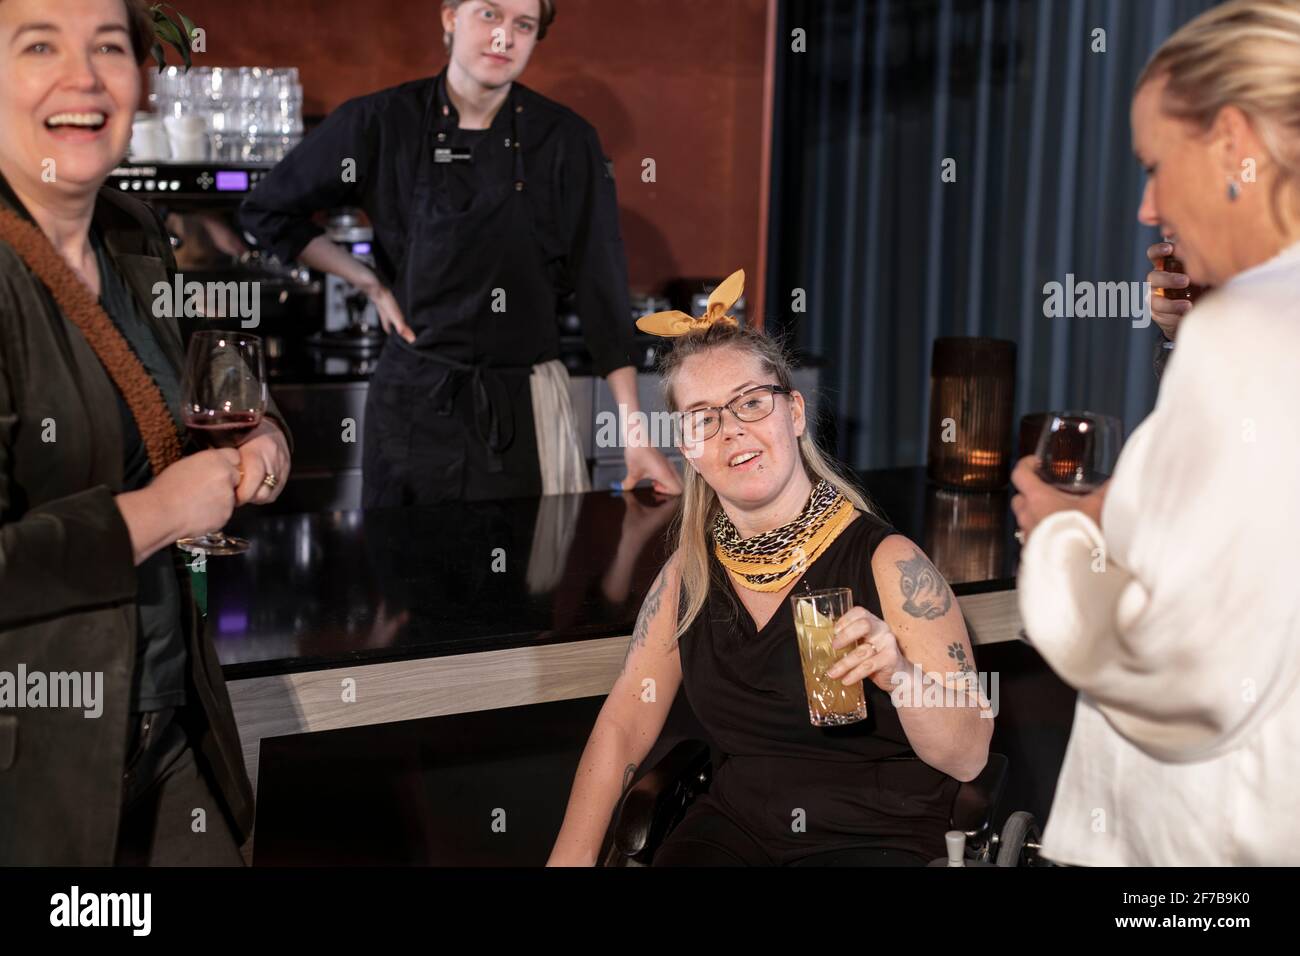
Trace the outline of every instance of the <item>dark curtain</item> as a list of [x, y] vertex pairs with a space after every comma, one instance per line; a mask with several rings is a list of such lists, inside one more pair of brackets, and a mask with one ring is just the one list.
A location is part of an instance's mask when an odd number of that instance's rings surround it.
[[[786, 0], [781, 6], [778, 34], [771, 233], [765, 321], [802, 350], [824, 359], [821, 433], [840, 458], [858, 468], [920, 464], [925, 459], [931, 343], [939, 336], [990, 336], [1018, 342], [1017, 412], [1080, 408], [1117, 415], [1130, 431], [1151, 410], [1157, 387], [1152, 360], [1160, 330], [1128, 315], [1099, 318], [1046, 318], [1044, 286], [1050, 282], [1141, 282], [1150, 267], [1143, 252], [1158, 234], [1135, 219], [1145, 178], [1131, 151], [1129, 112], [1133, 84], [1152, 51], [1177, 27], [1212, 5], [1215, 0]], [[955, 160], [955, 182], [942, 181], [947, 159]], [[1098, 29], [1104, 30], [1105, 52], [1094, 52]], [[795, 51], [800, 29], [807, 51]]]

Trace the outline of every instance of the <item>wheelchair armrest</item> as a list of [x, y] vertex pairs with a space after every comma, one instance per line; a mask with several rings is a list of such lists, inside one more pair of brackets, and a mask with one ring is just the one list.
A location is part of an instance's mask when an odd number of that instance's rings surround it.
[[984, 768], [975, 779], [961, 784], [953, 804], [951, 819], [951, 829], [963, 831], [971, 836], [979, 836], [991, 828], [995, 812], [1005, 787], [1008, 759], [1002, 754], [990, 753]]
[[688, 801], [705, 784], [699, 778], [709, 770], [711, 756], [709, 743], [699, 740], [685, 740], [677, 744], [623, 796], [617, 811], [614, 836], [614, 850], [622, 856], [633, 857], [649, 848], [653, 849]]

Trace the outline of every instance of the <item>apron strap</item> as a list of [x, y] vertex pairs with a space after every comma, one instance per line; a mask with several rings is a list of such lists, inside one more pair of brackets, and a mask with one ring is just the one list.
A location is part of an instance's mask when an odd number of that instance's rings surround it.
[[475, 366], [470, 374], [470, 382], [476, 422], [479, 433], [488, 449], [488, 470], [496, 474], [504, 469], [501, 453], [511, 442], [514, 436], [514, 418], [507, 390], [499, 375], [493, 369], [482, 366]]

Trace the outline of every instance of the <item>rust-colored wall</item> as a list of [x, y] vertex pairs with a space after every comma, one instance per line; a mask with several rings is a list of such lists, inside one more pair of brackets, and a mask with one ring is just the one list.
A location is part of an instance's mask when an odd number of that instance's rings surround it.
[[[764, 66], [768, 0], [558, 0], [558, 17], [521, 81], [577, 111], [594, 125], [615, 164], [631, 282], [635, 290], [654, 291], [676, 275], [725, 275], [742, 266], [749, 273], [751, 300], [760, 274], [759, 250]], [[177, 0], [176, 5], [207, 32], [207, 53], [196, 56], [196, 65], [297, 66], [301, 72], [307, 114], [323, 114], [348, 98], [438, 71], [445, 62], [436, 0], [391, 0], [360, 3], [326, 0]], [[657, 162], [657, 183], [641, 182], [641, 163], [648, 156]]]

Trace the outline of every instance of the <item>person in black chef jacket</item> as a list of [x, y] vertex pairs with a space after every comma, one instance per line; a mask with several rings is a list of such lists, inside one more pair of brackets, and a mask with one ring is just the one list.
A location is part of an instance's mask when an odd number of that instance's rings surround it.
[[[589, 490], [589, 484], [558, 352], [557, 297], [573, 291], [595, 373], [606, 377], [617, 402], [637, 412], [636, 373], [630, 362], [632, 322], [614, 182], [595, 130], [577, 114], [515, 82], [556, 15], [554, 0], [443, 0], [442, 23], [450, 62], [440, 74], [355, 99], [340, 106], [261, 182], [242, 207], [244, 228], [280, 258], [338, 275], [369, 295], [389, 336], [374, 372], [366, 405], [363, 497], [365, 506], [405, 505]], [[343, 206], [362, 207], [373, 222], [378, 275], [328, 239], [311, 218], [316, 211]], [[647, 477], [659, 492], [680, 494], [679, 477], [663, 456], [636, 433], [625, 440], [626, 488]]]

